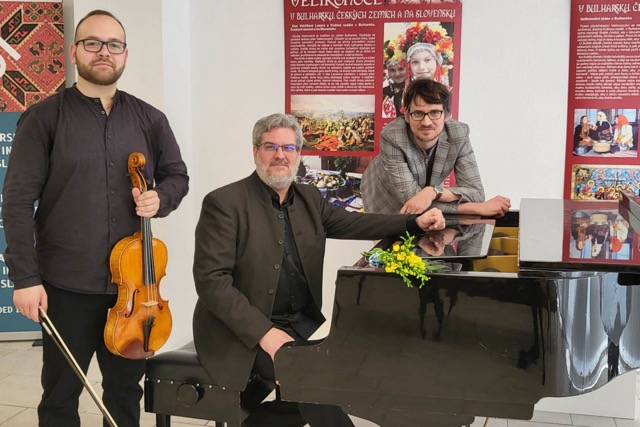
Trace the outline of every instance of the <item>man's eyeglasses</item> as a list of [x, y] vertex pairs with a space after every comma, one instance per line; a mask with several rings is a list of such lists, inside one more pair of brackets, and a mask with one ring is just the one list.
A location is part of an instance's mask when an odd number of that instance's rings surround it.
[[437, 120], [441, 118], [444, 112], [443, 110], [432, 110], [427, 112], [419, 111], [410, 112], [409, 114], [412, 119], [416, 121], [421, 121], [423, 120], [425, 116], [427, 116], [432, 120]]
[[257, 146], [266, 152], [275, 153], [278, 149], [282, 149], [284, 153], [292, 153], [298, 151], [298, 148], [296, 144], [290, 144], [280, 145], [272, 143], [263, 143], [261, 144], [257, 144]]
[[121, 54], [125, 51], [127, 44], [123, 42], [115, 41], [103, 41], [92, 39], [83, 39], [74, 43], [77, 45], [82, 43], [85, 50], [88, 52], [96, 53], [101, 51], [103, 46], [106, 45], [108, 51], [112, 54]]

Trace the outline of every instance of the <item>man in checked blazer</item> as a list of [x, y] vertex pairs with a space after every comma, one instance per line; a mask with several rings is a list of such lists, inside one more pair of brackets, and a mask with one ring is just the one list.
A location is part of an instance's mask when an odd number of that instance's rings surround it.
[[[482, 184], [473, 150], [469, 138], [469, 126], [450, 118], [451, 96], [447, 87], [440, 83], [429, 79], [419, 79], [412, 82], [405, 92], [403, 103], [405, 112], [385, 127], [380, 134], [380, 153], [365, 170], [361, 185], [362, 198], [365, 212], [393, 214], [419, 214], [431, 207], [437, 207], [445, 213], [452, 213], [491, 216], [503, 216], [510, 207], [510, 200], [500, 195], [486, 201]], [[453, 170], [457, 186], [444, 188], [442, 183]]]

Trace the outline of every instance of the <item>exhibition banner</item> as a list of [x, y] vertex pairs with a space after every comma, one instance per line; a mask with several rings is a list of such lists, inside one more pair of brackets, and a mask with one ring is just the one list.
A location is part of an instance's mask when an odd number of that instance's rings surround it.
[[286, 89], [285, 110], [296, 117], [303, 128], [304, 136], [302, 153], [304, 170], [299, 173], [302, 182], [312, 183], [333, 191], [331, 201], [352, 210], [361, 210], [358, 187], [362, 172], [379, 150], [379, 132], [386, 124], [403, 114], [402, 100], [405, 88], [413, 79], [428, 78], [444, 83], [452, 92], [452, 115], [457, 118], [458, 100], [462, 1], [386, 0], [284, 0], [285, 24], [285, 57]]
[[570, 61], [564, 198], [580, 200], [619, 200], [620, 190], [628, 190], [638, 194], [640, 186], [640, 163], [638, 159], [638, 121], [640, 109], [640, 2], [633, 0], [572, 0], [570, 36]]
[[[64, 65], [63, 10], [62, 2], [32, 2], [0, 1], [0, 76], [2, 83], [0, 90], [0, 187], [4, 181], [16, 125], [21, 113], [30, 106], [39, 102], [64, 87], [65, 79]], [[8, 272], [3, 255], [6, 249], [3, 225], [0, 221], [0, 335], [40, 330], [39, 324], [25, 318], [17, 312], [12, 302], [13, 284], [8, 278]], [[0, 193], [0, 211], [3, 197]]]

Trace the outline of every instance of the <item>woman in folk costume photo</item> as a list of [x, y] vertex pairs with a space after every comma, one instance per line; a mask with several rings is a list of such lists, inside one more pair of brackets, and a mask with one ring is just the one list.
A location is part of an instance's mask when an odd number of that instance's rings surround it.
[[[385, 68], [390, 79], [394, 78], [392, 74], [395, 70], [392, 66], [396, 64], [404, 69], [403, 78], [404, 86], [401, 90], [398, 84], [400, 79], [394, 79], [395, 85], [385, 84], [382, 116], [386, 118], [395, 118], [402, 110], [402, 96], [411, 81], [423, 78], [434, 80], [452, 89], [450, 72], [453, 68], [453, 41], [451, 36], [445, 28], [437, 23], [415, 22], [417, 23], [405, 23], [406, 28], [403, 34], [398, 34], [395, 40], [388, 39], [384, 45], [384, 52]], [[397, 24], [392, 22], [389, 26], [389, 32]], [[388, 32], [386, 25], [384, 33]]]
[[616, 116], [615, 122], [614, 135], [613, 139], [622, 152], [633, 147], [633, 138], [632, 127], [629, 122], [626, 116], [622, 114]]

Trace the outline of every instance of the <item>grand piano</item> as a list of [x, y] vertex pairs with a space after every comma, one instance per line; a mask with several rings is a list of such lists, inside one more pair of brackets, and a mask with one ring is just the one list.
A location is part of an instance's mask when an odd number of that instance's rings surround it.
[[[590, 202], [537, 199], [522, 199], [519, 211], [497, 220], [465, 217], [448, 217], [445, 231], [423, 235], [416, 250], [420, 256], [441, 262], [447, 268], [431, 275], [423, 287], [408, 288], [400, 277], [372, 266], [354, 254], [354, 264], [338, 269], [330, 331], [325, 339], [307, 345], [282, 348], [276, 353], [275, 368], [282, 400], [342, 405], [346, 412], [374, 422], [383, 427], [416, 426], [456, 426], [472, 424], [475, 416], [530, 420], [535, 404], [543, 397], [578, 396], [603, 387], [616, 377], [640, 367], [640, 235], [640, 201], [632, 194], [622, 202]], [[169, 427], [171, 414], [217, 421], [216, 425], [238, 426], [272, 388], [256, 379], [242, 392], [211, 383], [192, 346], [149, 358], [145, 383], [145, 411], [156, 413], [157, 426]], [[391, 246], [396, 238], [379, 242], [381, 248]]]
[[[338, 269], [333, 315], [327, 338], [311, 345], [284, 348], [276, 353], [275, 367], [282, 399], [340, 405], [349, 413], [386, 427], [413, 426], [458, 426], [472, 423], [475, 416], [530, 419], [535, 405], [542, 397], [576, 396], [598, 389], [616, 377], [640, 367], [640, 275], [639, 237], [632, 225], [640, 223], [629, 210], [615, 202], [589, 202], [536, 199], [524, 199], [518, 212], [498, 221], [457, 217], [448, 218], [445, 232], [426, 234], [418, 250], [420, 255], [442, 261], [447, 271], [433, 273], [422, 288], [408, 288], [400, 277], [371, 266], [361, 259], [354, 265]], [[380, 242], [379, 247], [388, 247], [394, 239]]]

